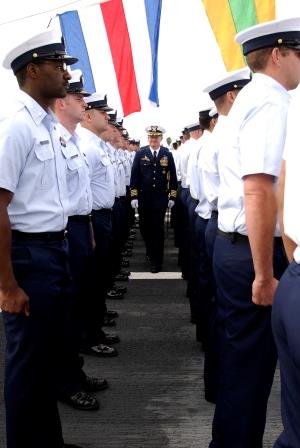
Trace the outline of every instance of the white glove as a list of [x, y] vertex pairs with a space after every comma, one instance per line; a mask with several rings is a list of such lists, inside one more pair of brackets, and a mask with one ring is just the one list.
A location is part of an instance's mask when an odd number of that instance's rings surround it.
[[134, 209], [138, 208], [138, 200], [137, 199], [133, 199], [132, 201], [131, 199], [131, 207]]
[[168, 202], [168, 208], [170, 209], [175, 205], [175, 201], [170, 199]]

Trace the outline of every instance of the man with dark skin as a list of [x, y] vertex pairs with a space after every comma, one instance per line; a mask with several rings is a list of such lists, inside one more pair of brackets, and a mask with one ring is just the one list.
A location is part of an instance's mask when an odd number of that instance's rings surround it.
[[10, 51], [3, 62], [4, 67], [13, 69], [20, 89], [18, 102], [13, 114], [2, 126], [0, 136], [0, 300], [7, 342], [6, 351], [5, 392], [7, 439], [7, 448], [20, 448], [26, 446], [33, 448], [57, 448], [76, 446], [64, 444], [56, 398], [56, 371], [63, 353], [64, 331], [68, 330], [66, 315], [70, 286], [67, 249], [65, 237], [69, 204], [66, 180], [66, 167], [56, 126], [56, 120], [48, 109], [55, 99], [65, 97], [70, 75], [65, 68], [78, 60], [67, 55], [60, 36], [54, 31], [49, 30], [32, 38]]

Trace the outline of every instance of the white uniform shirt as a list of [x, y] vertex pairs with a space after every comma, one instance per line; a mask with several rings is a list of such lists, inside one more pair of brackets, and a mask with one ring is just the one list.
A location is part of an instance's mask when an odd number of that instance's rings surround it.
[[201, 148], [202, 148], [202, 137], [196, 139], [191, 139], [192, 144], [191, 149], [190, 155], [188, 161], [187, 173], [187, 177], [186, 182], [190, 189], [190, 194], [193, 199], [199, 199], [199, 193], [198, 188], [199, 190], [198, 169], [198, 160]]
[[131, 162], [130, 155], [129, 151], [125, 150], [124, 153], [124, 162], [125, 178], [126, 176], [125, 182], [127, 187], [129, 187], [130, 183], [131, 171]]
[[80, 137], [75, 133], [72, 135], [62, 124], [58, 124], [58, 128], [61, 136], [61, 148], [67, 164], [67, 182], [69, 194], [70, 208], [70, 216], [75, 215], [88, 215], [92, 209], [92, 195], [90, 183], [89, 170], [87, 159], [80, 149]]
[[173, 156], [176, 170], [177, 178], [178, 181], [181, 181], [181, 177], [180, 168], [179, 166], [180, 162], [181, 146], [180, 146], [176, 149], [178, 150], [172, 150], [171, 152]]
[[117, 149], [108, 142], [103, 142], [104, 144], [104, 148], [107, 153], [108, 156], [113, 167], [114, 177], [115, 193], [115, 197], [119, 197], [119, 177], [118, 166]]
[[187, 174], [188, 160], [191, 152], [191, 148], [192, 144], [190, 140], [188, 140], [182, 145], [181, 146], [180, 151], [178, 157], [178, 170], [180, 174], [181, 182], [181, 186], [184, 188], [188, 188], [187, 181]]
[[204, 131], [204, 132], [201, 138], [201, 149], [199, 153], [198, 161], [197, 166], [197, 173], [198, 185], [197, 189], [198, 201], [199, 201], [195, 211], [201, 218], [205, 219], [209, 219], [211, 216], [211, 208], [207, 199], [204, 192], [203, 183], [202, 164], [205, 163], [206, 158], [210, 155], [210, 149], [211, 151], [210, 142], [212, 137], [212, 133], [208, 131]]
[[0, 187], [15, 194], [8, 208], [8, 212], [12, 229], [30, 233], [39, 232], [53, 232], [65, 229], [69, 212], [69, 203], [66, 176], [66, 163], [63, 157], [57, 129], [57, 123], [53, 115], [47, 112], [31, 97], [21, 90], [13, 117], [2, 122], [0, 134]]
[[299, 200], [300, 184], [300, 170], [299, 131], [298, 126], [300, 110], [299, 99], [295, 98], [291, 105], [289, 112], [287, 135], [283, 158], [285, 159], [286, 163], [285, 191], [284, 194], [284, 226], [285, 234], [297, 244], [297, 248], [294, 252], [294, 258], [297, 263], [300, 264], [300, 204]]
[[92, 206], [93, 210], [108, 209], [112, 208], [115, 198], [114, 169], [112, 164], [104, 148], [104, 143], [97, 135], [85, 128], [81, 128], [79, 132], [81, 137], [81, 146], [86, 155], [88, 161], [90, 172], [92, 196], [93, 196], [93, 204]]
[[122, 197], [126, 196], [126, 182], [125, 163], [124, 164], [125, 160], [124, 152], [121, 148], [116, 151], [116, 156], [118, 172], [118, 187], [117, 196]]
[[211, 138], [208, 143], [209, 147], [209, 151], [207, 151], [205, 159], [202, 161], [201, 170], [203, 182], [203, 186], [204, 194], [209, 204], [211, 210], [217, 210], [218, 196], [219, 184], [220, 184], [218, 168], [218, 154], [222, 147], [224, 140], [227, 141], [228, 138], [227, 135], [228, 126], [226, 125], [227, 121], [227, 117], [223, 115], [219, 115], [217, 123], [211, 135]]
[[[228, 131], [229, 139], [225, 142], [218, 158], [218, 166], [220, 178], [220, 183], [218, 205], [219, 212], [218, 221], [219, 228], [225, 232], [236, 232], [247, 235], [245, 219], [243, 176], [262, 173], [274, 176], [275, 181], [279, 174], [285, 138], [287, 113], [290, 97], [287, 91], [276, 81], [270, 77], [262, 74], [254, 74], [252, 82], [243, 88], [236, 99], [229, 113], [227, 122], [230, 127]], [[279, 234], [277, 229], [276, 235]]]

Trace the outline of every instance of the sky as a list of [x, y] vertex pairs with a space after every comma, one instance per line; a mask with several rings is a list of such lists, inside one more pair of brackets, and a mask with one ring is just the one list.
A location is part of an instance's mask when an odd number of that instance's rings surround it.
[[[201, 0], [164, 0], [163, 5], [169, 12], [163, 16], [173, 18], [161, 23], [159, 49], [159, 85], [160, 107], [154, 107], [147, 98], [147, 88], [141, 88], [140, 94], [142, 110], [125, 118], [124, 122], [132, 138], [146, 139], [144, 128], [151, 124], [158, 124], [167, 129], [165, 137], [169, 136], [174, 140], [178, 138], [183, 127], [197, 121], [199, 110], [211, 104], [207, 95], [202, 92], [203, 88], [224, 73], [225, 67], [205, 13]], [[57, 26], [56, 14], [69, 10], [80, 9], [89, 19], [89, 23], [93, 23], [99, 8], [98, 2], [91, 0], [28, 0], [24, 2], [17, 0], [10, 0], [2, 10], [0, 22], [0, 61], [2, 61], [9, 50], [33, 35], [45, 30], [51, 21], [51, 26]], [[148, 86], [149, 80], [150, 61], [146, 56], [146, 41], [142, 41], [142, 34], [146, 26], [139, 7], [141, 0], [130, 0], [126, 18], [132, 26], [131, 40], [138, 85]], [[6, 70], [0, 66], [0, 78], [2, 89], [2, 99], [0, 107], [0, 118], [8, 114], [18, 89], [14, 75], [10, 70]], [[119, 109], [118, 99], [115, 93], [116, 86], [111, 76], [103, 77], [103, 66], [107, 65], [104, 60], [99, 63], [97, 79], [101, 80], [100, 86], [96, 85], [97, 90], [107, 94], [110, 106]], [[300, 0], [276, 0], [276, 18], [300, 17]], [[89, 26], [90, 37], [88, 37], [91, 47], [94, 42], [93, 26]], [[177, 4], [181, 9], [180, 15], [173, 15]]]

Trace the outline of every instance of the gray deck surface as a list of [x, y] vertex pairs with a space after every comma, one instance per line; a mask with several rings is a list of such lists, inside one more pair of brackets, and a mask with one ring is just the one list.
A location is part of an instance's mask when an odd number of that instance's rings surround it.
[[[66, 442], [76, 443], [84, 448], [207, 448], [210, 438], [214, 406], [203, 399], [203, 355], [200, 344], [195, 341], [194, 327], [189, 321], [189, 309], [188, 300], [185, 296], [185, 283], [182, 279], [166, 280], [157, 280], [155, 274], [149, 274], [150, 279], [131, 280], [127, 283], [128, 291], [124, 300], [108, 300], [108, 307], [118, 311], [120, 315], [116, 329], [105, 329], [117, 331], [122, 341], [118, 345], [119, 357], [109, 359], [85, 357], [85, 370], [88, 374], [105, 377], [109, 382], [110, 388], [97, 394], [101, 407], [99, 411], [91, 412], [73, 410], [67, 406], [60, 405], [61, 415]], [[271, 448], [281, 428], [279, 405], [279, 381], [278, 371], [270, 400], [264, 448]], [[148, 272], [149, 266], [145, 261], [144, 248], [138, 233], [134, 246], [134, 251], [130, 266], [132, 272]], [[166, 242], [164, 270], [171, 272], [178, 271], [177, 256], [171, 237]], [[5, 448], [4, 414], [3, 396], [0, 395], [0, 447]], [[1, 395], [3, 388], [3, 363], [4, 338], [2, 322], [0, 328], [0, 345], [1, 367], [0, 371]]]

